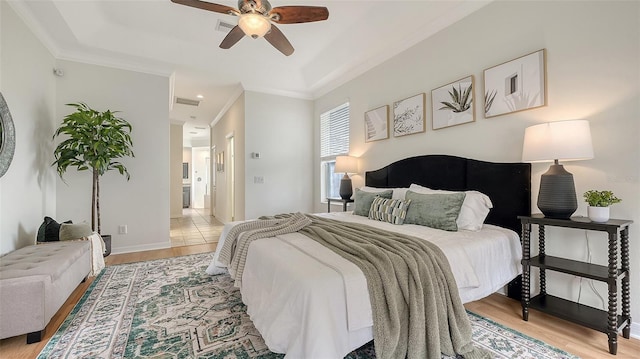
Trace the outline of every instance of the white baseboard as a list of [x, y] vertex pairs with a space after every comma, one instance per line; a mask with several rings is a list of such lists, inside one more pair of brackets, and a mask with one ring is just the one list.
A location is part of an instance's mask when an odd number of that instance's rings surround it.
[[635, 338], [636, 339], [640, 339], [640, 323], [638, 322], [632, 322], [631, 327], [631, 337]]
[[135, 252], [163, 249], [171, 248], [171, 243], [172, 242], [168, 241], [163, 243], [156, 243], [143, 245], [139, 245], [120, 247], [116, 249], [112, 248], [111, 254], [119, 254]]

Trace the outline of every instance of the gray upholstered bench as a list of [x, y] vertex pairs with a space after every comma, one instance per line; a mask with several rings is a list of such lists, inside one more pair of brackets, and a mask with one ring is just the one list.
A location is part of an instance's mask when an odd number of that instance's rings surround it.
[[27, 343], [33, 343], [41, 340], [43, 331], [50, 320], [79, 284], [86, 279], [91, 269], [91, 254], [89, 241], [64, 241], [24, 247], [0, 257], [0, 339], [19, 335], [27, 334]]

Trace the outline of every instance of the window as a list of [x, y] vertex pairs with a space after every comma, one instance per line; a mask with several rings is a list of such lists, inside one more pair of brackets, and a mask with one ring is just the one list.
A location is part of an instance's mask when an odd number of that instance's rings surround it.
[[321, 200], [323, 201], [328, 197], [339, 197], [339, 188], [342, 175], [334, 173], [336, 155], [347, 155], [349, 151], [349, 126], [350, 122], [349, 115], [349, 104], [348, 102], [339, 106], [320, 115], [320, 122], [321, 152], [320, 156], [321, 168]]

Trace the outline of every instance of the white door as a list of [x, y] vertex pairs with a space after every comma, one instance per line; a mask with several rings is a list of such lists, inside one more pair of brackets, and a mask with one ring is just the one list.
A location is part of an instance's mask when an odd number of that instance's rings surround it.
[[205, 208], [205, 197], [208, 193], [209, 173], [208, 169], [209, 153], [208, 147], [192, 147], [192, 161], [193, 167], [192, 172], [193, 176], [192, 189], [192, 208]]

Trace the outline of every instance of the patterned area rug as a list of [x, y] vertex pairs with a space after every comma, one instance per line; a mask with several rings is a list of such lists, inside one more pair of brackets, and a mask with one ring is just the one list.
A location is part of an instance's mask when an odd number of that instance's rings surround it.
[[[240, 358], [282, 358], [283, 355], [270, 352], [249, 318], [239, 292], [228, 275], [209, 276], [204, 272], [211, 259], [211, 254], [194, 255], [107, 267], [92, 284], [40, 354], [38, 359], [53, 358]], [[473, 328], [474, 343], [491, 351], [496, 358], [578, 358], [475, 314], [468, 312]], [[370, 343], [347, 355], [349, 359], [365, 359], [375, 358], [374, 346]]]

